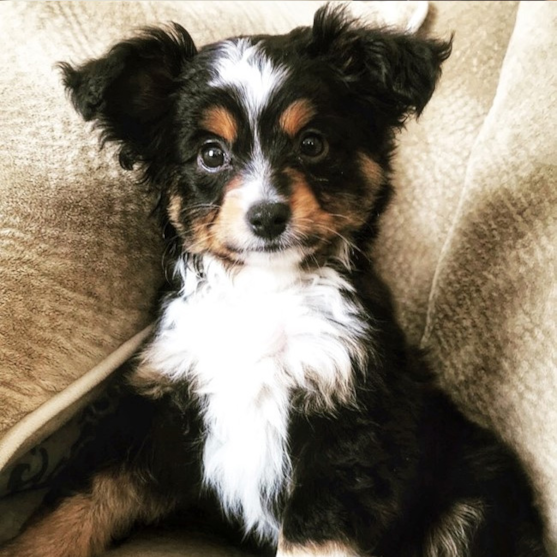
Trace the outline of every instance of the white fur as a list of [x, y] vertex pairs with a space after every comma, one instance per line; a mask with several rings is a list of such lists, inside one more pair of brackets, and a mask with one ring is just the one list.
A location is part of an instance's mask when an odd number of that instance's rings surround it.
[[270, 163], [263, 153], [259, 137], [259, 131], [255, 129], [254, 136], [254, 146], [250, 157], [250, 161], [245, 170], [243, 176], [243, 186], [240, 190], [246, 211], [255, 203], [265, 201], [282, 201], [271, 186], [271, 181], [272, 171]]
[[271, 94], [286, 77], [288, 71], [282, 66], [274, 65], [260, 50], [257, 44], [253, 45], [250, 40], [245, 38], [225, 41], [220, 48], [219, 54], [214, 64], [215, 73], [210, 85], [214, 87], [234, 87], [238, 92], [240, 101], [246, 107], [249, 119], [255, 129], [254, 124], [261, 111], [269, 101]]
[[367, 349], [364, 345], [367, 329], [357, 306], [346, 298], [342, 291], [351, 288], [336, 270], [324, 268], [309, 273], [300, 271], [298, 265], [301, 255], [294, 251], [281, 255], [256, 255], [239, 271], [230, 274], [217, 260], [207, 257], [203, 260], [204, 278], [197, 277], [192, 269], [177, 268], [186, 278], [182, 295], [167, 306], [157, 338], [145, 353], [146, 364], [175, 380], [187, 379], [203, 402], [207, 435], [203, 458], [205, 483], [216, 490], [225, 510], [241, 518], [247, 531], [254, 531], [264, 538], [276, 541], [279, 527], [269, 507], [282, 489], [288, 489], [291, 466], [287, 450], [287, 434], [292, 391], [301, 389], [306, 393], [306, 406], [314, 410], [332, 408], [338, 403], [351, 403], [353, 395], [353, 361], [365, 366]]

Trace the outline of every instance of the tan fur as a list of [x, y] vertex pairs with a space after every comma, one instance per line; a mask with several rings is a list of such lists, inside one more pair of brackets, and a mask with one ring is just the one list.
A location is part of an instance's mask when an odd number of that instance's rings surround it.
[[301, 545], [287, 542], [282, 537], [279, 541], [279, 546], [277, 552], [277, 557], [358, 557], [359, 553], [353, 548], [341, 541], [329, 541], [322, 543], [309, 543]]
[[282, 114], [279, 119], [279, 123], [281, 127], [289, 136], [294, 137], [311, 121], [311, 119], [316, 113], [315, 109], [308, 99], [299, 99], [290, 104]]
[[324, 236], [329, 237], [334, 235], [336, 227], [335, 224], [335, 217], [322, 209], [311, 188], [301, 173], [292, 169], [287, 169], [287, 173], [290, 177], [292, 181], [292, 193], [291, 197], [292, 223], [295, 231], [302, 234], [310, 234], [318, 230], [320, 236]]
[[[358, 229], [365, 223], [370, 208], [374, 202], [384, 178], [383, 171], [378, 163], [361, 152], [358, 157], [361, 171], [366, 180], [366, 186], [368, 190], [365, 196], [358, 194], [353, 194], [348, 191], [330, 195], [323, 193], [321, 197], [321, 205], [318, 211], [312, 211], [312, 215], [315, 225], [320, 232], [324, 232], [328, 228], [326, 236], [330, 237], [344, 235], [345, 232]], [[302, 175], [294, 171], [290, 171], [298, 185], [303, 184], [303, 189], [307, 189], [318, 203]], [[305, 193], [302, 199], [303, 203], [310, 200], [309, 195]], [[325, 213], [329, 218], [324, 218]], [[312, 201], [310, 205], [314, 205]]]
[[481, 501], [471, 500], [466, 500], [455, 503], [452, 508], [448, 511], [438, 524], [433, 527], [428, 536], [427, 545], [425, 554], [429, 557], [459, 557], [468, 554], [470, 542], [473, 537], [483, 518], [484, 508]]
[[366, 178], [371, 190], [378, 189], [383, 181], [384, 177], [384, 173], [382, 167], [375, 161], [371, 158], [364, 154], [360, 153], [359, 157], [360, 165], [362, 172]]
[[187, 245], [188, 252], [199, 254], [209, 252], [227, 260], [235, 260], [237, 255], [227, 246], [234, 245], [234, 238], [245, 232], [244, 212], [238, 194], [234, 192], [241, 187], [242, 180], [237, 176], [231, 179], [226, 186], [222, 204], [220, 208], [215, 208], [204, 214], [193, 214], [190, 229], [191, 237]]
[[230, 194], [225, 197], [219, 216], [215, 225], [215, 234], [221, 244], [231, 241], [237, 236], [245, 232], [246, 228], [245, 217], [245, 209], [241, 197], [234, 194]]
[[90, 490], [67, 498], [52, 512], [45, 514], [29, 526], [24, 533], [0, 552], [0, 557], [88, 557], [93, 557], [102, 553], [109, 545], [113, 538], [123, 534], [138, 520], [150, 522], [171, 510], [171, 503], [163, 505], [145, 496], [130, 473], [110, 471], [97, 474], [94, 478]]
[[213, 225], [218, 213], [217, 208], [204, 215], [198, 215], [191, 221], [191, 235], [192, 241], [186, 248], [192, 253], [202, 253], [209, 249], [213, 241], [213, 236], [212, 231]]
[[140, 365], [129, 378], [129, 382], [137, 392], [144, 396], [157, 399], [172, 391], [175, 387], [171, 379], [167, 376], [152, 368], [147, 365]]
[[224, 139], [230, 143], [234, 142], [237, 136], [238, 126], [236, 119], [228, 110], [221, 106], [217, 106], [209, 109], [204, 112], [201, 124], [206, 130]]
[[182, 232], [184, 228], [182, 221], [181, 215], [183, 207], [182, 202], [182, 197], [177, 194], [172, 194], [169, 199], [167, 211], [170, 221], [175, 228], [178, 232]]

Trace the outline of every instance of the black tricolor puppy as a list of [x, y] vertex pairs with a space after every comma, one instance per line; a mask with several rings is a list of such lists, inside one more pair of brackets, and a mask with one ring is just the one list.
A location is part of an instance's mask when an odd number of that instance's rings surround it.
[[163, 225], [175, 255], [176, 289], [164, 299], [157, 330], [131, 380], [141, 397], [141, 420], [131, 420], [126, 448], [116, 449], [84, 486], [37, 519], [1, 556], [83, 557], [96, 555], [136, 522], [151, 522], [194, 503], [204, 492], [233, 524], [281, 556], [472, 557], [543, 557], [541, 530], [527, 482], [515, 458], [488, 433], [467, 422], [427, 380], [423, 362], [407, 345], [393, 317], [389, 296], [368, 259], [378, 220], [390, 195], [389, 174], [395, 134], [410, 114], [420, 114], [432, 94], [451, 43], [364, 27], [340, 9], [328, 7], [318, 10], [313, 27], [297, 29], [286, 35], [232, 38], [197, 50], [188, 34], [180, 25], [148, 31], [113, 47], [106, 56], [77, 68], [63, 64], [65, 82], [77, 111], [100, 126], [104, 140], [117, 142], [123, 167], [140, 169], [142, 179], [159, 191]]

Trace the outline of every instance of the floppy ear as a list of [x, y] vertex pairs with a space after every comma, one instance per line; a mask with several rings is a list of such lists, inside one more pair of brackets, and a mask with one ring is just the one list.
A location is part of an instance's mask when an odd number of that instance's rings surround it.
[[130, 170], [136, 160], [147, 160], [156, 152], [158, 133], [168, 119], [172, 103], [171, 95], [178, 85], [178, 77], [186, 65], [195, 55], [197, 51], [190, 36], [184, 28], [174, 23], [166, 29], [148, 28], [139, 36], [116, 44], [104, 57], [90, 61], [76, 68], [66, 63], [59, 64], [64, 76], [64, 84], [69, 92], [74, 106], [86, 121], [95, 120], [103, 131], [102, 140], [120, 142], [120, 164]]
[[441, 65], [451, 54], [452, 40], [446, 41], [423, 38], [386, 29], [372, 29], [351, 18], [346, 9], [327, 6], [318, 11], [315, 16], [311, 49], [314, 55], [323, 55], [336, 70], [338, 77], [349, 91], [361, 100], [368, 102], [385, 116], [388, 125], [401, 126], [408, 115], [421, 113], [432, 95], [437, 81], [441, 74]]

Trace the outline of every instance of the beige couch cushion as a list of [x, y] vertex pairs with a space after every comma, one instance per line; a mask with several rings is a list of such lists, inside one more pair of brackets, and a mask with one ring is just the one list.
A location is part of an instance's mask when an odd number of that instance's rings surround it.
[[547, 541], [557, 556], [557, 134], [557, 72], [554, 60], [557, 49], [557, 3], [540, 2], [438, 2], [432, 26], [439, 33], [455, 30], [454, 53], [445, 65], [442, 82], [419, 122], [412, 122], [401, 138], [401, 148], [395, 161], [397, 198], [384, 219], [381, 239], [376, 250], [381, 273], [393, 289], [404, 328], [415, 343], [427, 349], [442, 384], [469, 417], [493, 429], [516, 449], [532, 478], [540, 508], [547, 522]]
[[557, 554], [557, 108], [557, 3], [521, 3], [502, 70], [495, 98], [472, 149], [464, 178], [464, 184], [433, 280], [422, 344], [430, 349], [444, 385], [470, 417], [494, 429], [516, 449], [533, 479], [542, 512], [547, 520], [549, 542]]
[[408, 335], [415, 344], [420, 343], [424, 329], [432, 281], [443, 246], [454, 221], [454, 217], [464, 185], [470, 154], [493, 101], [507, 47], [514, 25], [518, 2], [432, 2], [426, 26], [434, 34], [445, 37], [454, 31], [453, 53], [443, 66], [443, 74], [439, 85], [421, 117], [408, 123], [407, 128], [400, 136], [400, 148], [394, 162], [394, 181], [396, 196], [382, 223], [381, 236], [376, 246], [376, 256], [380, 272], [393, 290], [399, 309], [399, 317]]

